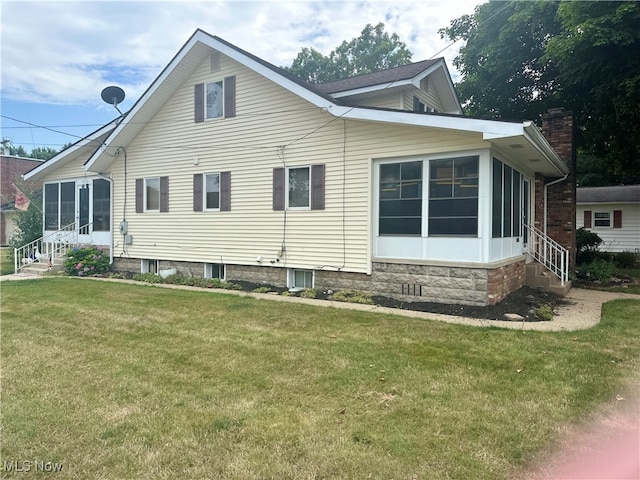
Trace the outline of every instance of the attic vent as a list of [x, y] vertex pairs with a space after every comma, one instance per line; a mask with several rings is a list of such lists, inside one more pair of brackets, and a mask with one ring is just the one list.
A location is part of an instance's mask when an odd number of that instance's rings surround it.
[[210, 70], [211, 72], [215, 72], [220, 70], [220, 53], [217, 51], [215, 51], [210, 54]]

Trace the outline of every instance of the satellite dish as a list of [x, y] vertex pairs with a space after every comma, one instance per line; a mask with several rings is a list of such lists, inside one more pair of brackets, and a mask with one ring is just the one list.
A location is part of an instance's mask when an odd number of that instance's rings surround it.
[[117, 105], [123, 101], [125, 97], [125, 93], [123, 89], [117, 86], [108, 86], [102, 90], [101, 95], [102, 100], [107, 103], [114, 106], [121, 116], [122, 112], [118, 109]]

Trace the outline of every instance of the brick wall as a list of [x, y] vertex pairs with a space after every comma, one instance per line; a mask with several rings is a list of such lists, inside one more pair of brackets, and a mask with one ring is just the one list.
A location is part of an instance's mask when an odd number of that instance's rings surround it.
[[[576, 243], [575, 231], [576, 227], [576, 156], [574, 140], [574, 126], [572, 113], [561, 109], [552, 109], [543, 118], [542, 132], [559, 156], [569, 169], [570, 173], [564, 181], [547, 187], [547, 234], [570, 251], [570, 265], [575, 265]], [[553, 180], [547, 178], [547, 183]]]
[[525, 268], [525, 259], [515, 263], [503, 266], [492, 270], [488, 270], [487, 285], [487, 290], [488, 304], [493, 305], [503, 300], [506, 296], [522, 287], [525, 282], [526, 273]]

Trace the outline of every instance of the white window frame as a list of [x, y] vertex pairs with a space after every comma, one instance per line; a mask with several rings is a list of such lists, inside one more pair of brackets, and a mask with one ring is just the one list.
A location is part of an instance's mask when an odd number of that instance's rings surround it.
[[[287, 210], [311, 210], [311, 197], [312, 175], [312, 169], [310, 165], [306, 165], [304, 166], [294, 166], [286, 168], [285, 177], [285, 204]], [[290, 206], [290, 171], [295, 170], [301, 170], [305, 168], [308, 172], [307, 199], [307, 206]]]
[[[144, 212], [160, 212], [161, 194], [161, 184], [160, 177], [149, 177], [145, 178], [144, 177], [143, 194], [144, 208]], [[158, 208], [156, 209], [152, 209], [148, 208], [147, 182], [153, 180], [157, 180], [158, 202], [157, 200]]]
[[[204, 88], [204, 116], [205, 120], [214, 120], [221, 119], [225, 118], [224, 103], [224, 80], [217, 80], [205, 83]], [[214, 116], [209, 116], [208, 100], [209, 90], [209, 85], [215, 85], [220, 84], [220, 105], [221, 103], [220, 111], [220, 115]]]
[[159, 273], [159, 262], [158, 260], [150, 259], [142, 259], [141, 262], [141, 273], [152, 273], [156, 275], [160, 274]]
[[[315, 271], [313, 270], [297, 268], [288, 268], [287, 282], [289, 291], [295, 292], [296, 291], [300, 291], [311, 288], [314, 288], [315, 282]], [[305, 277], [304, 285], [296, 285], [296, 273], [304, 273]], [[306, 278], [307, 274], [311, 274], [311, 284], [309, 287], [306, 282]]]
[[[202, 198], [203, 204], [203, 211], [220, 211], [220, 199], [221, 201], [220, 192], [220, 172], [215, 172], [213, 173], [207, 173], [203, 174], [203, 200]], [[209, 208], [207, 200], [207, 177], [216, 175], [218, 178], [218, 208]]]
[[[607, 229], [611, 229], [613, 226], [613, 215], [611, 211], [598, 211], [594, 210], [593, 213], [592, 228]], [[602, 221], [606, 220], [607, 224], [605, 225], [597, 225], [598, 220]], [[598, 219], [598, 215], [606, 215], [606, 218], [602, 218]]]
[[[214, 279], [216, 278], [223, 282], [226, 281], [226, 268], [225, 264], [221, 263], [204, 263], [204, 278], [210, 279]], [[217, 277], [214, 277], [213, 274], [214, 267], [218, 267], [219, 271], [221, 275]]]

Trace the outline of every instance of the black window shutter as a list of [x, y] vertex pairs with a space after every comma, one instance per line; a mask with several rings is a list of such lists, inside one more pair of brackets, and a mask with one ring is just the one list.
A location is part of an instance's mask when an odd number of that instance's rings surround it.
[[169, 177], [165, 176], [160, 178], [160, 212], [169, 212]]
[[285, 183], [285, 168], [273, 168], [273, 210], [284, 210], [285, 206], [285, 189], [284, 191]]
[[205, 106], [204, 101], [204, 85], [205, 84], [202, 83], [194, 85], [194, 119], [195, 123], [199, 123], [204, 122], [204, 110]]
[[622, 210], [614, 210], [613, 213], [613, 228], [622, 228]]
[[586, 210], [584, 212], [584, 228], [591, 228], [592, 226], [592, 211]]
[[143, 206], [144, 196], [143, 192], [144, 190], [144, 180], [141, 178], [135, 180], [135, 209], [136, 213], [142, 213], [144, 210], [144, 204]]
[[325, 164], [318, 164], [316, 165], [312, 165], [311, 170], [311, 179], [312, 183], [311, 198], [311, 210], [321, 210], [325, 208], [325, 189], [324, 185], [325, 181]]
[[419, 105], [420, 101], [419, 101], [418, 97], [414, 96], [413, 99], [413, 112], [419, 112]]
[[230, 118], [236, 116], [235, 106], [236, 86], [236, 76], [231, 76], [224, 79], [224, 112], [225, 118]]
[[193, 211], [199, 212], [203, 210], [203, 174], [193, 174]]
[[231, 172], [227, 171], [220, 173], [220, 211], [231, 211]]

